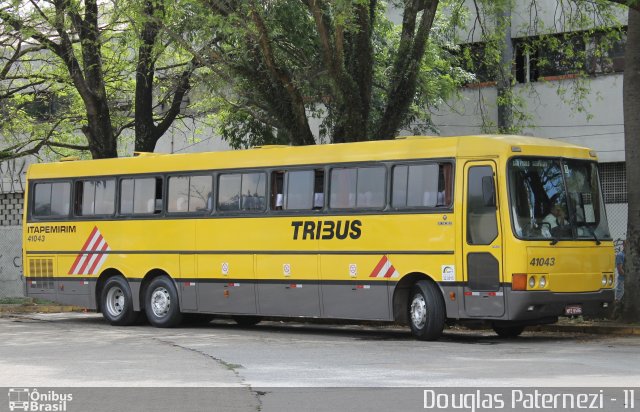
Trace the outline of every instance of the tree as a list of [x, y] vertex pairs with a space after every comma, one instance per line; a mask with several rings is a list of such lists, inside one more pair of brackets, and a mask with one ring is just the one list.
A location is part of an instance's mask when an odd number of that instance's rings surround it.
[[623, 86], [624, 123], [625, 139], [625, 153], [628, 196], [628, 214], [625, 268], [625, 293], [623, 301], [623, 319], [627, 321], [640, 321], [640, 46], [640, 6], [636, 1], [634, 5], [630, 5], [628, 15], [627, 42], [625, 52], [625, 66]]
[[195, 23], [209, 28], [219, 40], [206, 52], [194, 53], [195, 57], [204, 62], [213, 74], [209, 86], [215, 96], [210, 103], [216, 110], [214, 117], [221, 135], [236, 147], [268, 143], [278, 143], [299, 145], [316, 143], [309, 121], [320, 123], [320, 140], [338, 142], [393, 138], [401, 129], [420, 123], [416, 130], [426, 130], [430, 125], [427, 107], [453, 92], [466, 73], [448, 63], [453, 56], [446, 47], [449, 28], [444, 20], [435, 20], [439, 2], [434, 0], [407, 0], [401, 3], [402, 24], [392, 24], [385, 5], [375, 0], [351, 0], [335, 2], [313, 0], [264, 2], [225, 2], [212, 0], [204, 5], [210, 12], [209, 20]]
[[[111, 4], [101, 3], [96, 0], [57, 0], [42, 2], [30, 1], [2, 2], [0, 6], [0, 36], [4, 41], [5, 63], [0, 75], [4, 90], [0, 95], [6, 113], [16, 117], [2, 124], [2, 137], [14, 139], [3, 151], [4, 158], [37, 153], [43, 148], [88, 149], [94, 158], [117, 157], [118, 140], [126, 129], [134, 128], [136, 150], [153, 150], [157, 141], [180, 114], [184, 97], [191, 87], [190, 80], [197, 65], [163, 36], [159, 32], [158, 28], [168, 16], [178, 21], [170, 24], [179, 25], [180, 16], [176, 16], [175, 6], [164, 0], [146, 0], [141, 4], [137, 2], [116, 1]], [[35, 116], [29, 111], [43, 100], [55, 101], [56, 113], [48, 116]], [[159, 77], [156, 68], [159, 61], [168, 65]], [[138, 60], [134, 57], [132, 47], [138, 47]], [[163, 89], [165, 96], [153, 96]], [[79, 139], [78, 131], [86, 138]]]

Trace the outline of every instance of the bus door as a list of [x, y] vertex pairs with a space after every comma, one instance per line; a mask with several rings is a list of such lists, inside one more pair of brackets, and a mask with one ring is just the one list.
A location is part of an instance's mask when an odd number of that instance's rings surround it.
[[496, 184], [496, 164], [492, 161], [469, 161], [464, 166], [465, 185], [463, 237], [464, 299], [465, 311], [468, 316], [475, 317], [495, 317], [504, 315], [504, 291], [501, 283], [502, 261], [502, 237], [500, 231]]

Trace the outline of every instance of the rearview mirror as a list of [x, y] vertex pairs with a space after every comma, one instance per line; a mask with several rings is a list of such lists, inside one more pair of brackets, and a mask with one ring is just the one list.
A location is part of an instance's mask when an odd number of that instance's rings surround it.
[[496, 207], [495, 192], [495, 186], [494, 181], [492, 176], [482, 176], [482, 184], [483, 202], [485, 207]]

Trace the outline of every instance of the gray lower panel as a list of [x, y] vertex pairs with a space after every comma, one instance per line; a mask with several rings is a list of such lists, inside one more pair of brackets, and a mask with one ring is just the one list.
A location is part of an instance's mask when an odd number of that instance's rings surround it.
[[221, 283], [199, 282], [197, 286], [197, 299], [199, 312], [214, 313], [256, 314], [255, 284], [249, 282]]
[[464, 290], [464, 304], [466, 313], [471, 317], [500, 317], [505, 313], [503, 292], [504, 288], [500, 287], [497, 292], [477, 292], [465, 287]]
[[320, 317], [320, 308], [319, 287], [317, 283], [292, 284], [274, 283], [276, 284], [263, 283], [257, 284], [258, 292], [259, 314], [263, 315], [282, 316], [299, 316]]
[[198, 311], [197, 291], [196, 282], [179, 282], [180, 295], [181, 293], [180, 306], [181, 310], [188, 311]]
[[70, 280], [58, 281], [58, 294], [67, 295], [88, 295], [90, 292], [90, 282], [87, 280], [79, 279], [77, 280]]
[[374, 283], [368, 284], [340, 284], [336, 285], [326, 284], [322, 284], [322, 294], [323, 316], [329, 318], [344, 318], [359, 319], [382, 320], [393, 320], [390, 318], [388, 286], [386, 282], [378, 284]]
[[604, 315], [606, 309], [602, 307], [603, 303], [612, 303], [614, 299], [614, 290], [608, 289], [595, 292], [571, 293], [560, 293], [544, 291], [513, 291], [505, 288], [508, 307], [508, 320], [525, 320], [549, 317], [563, 316], [566, 305], [582, 305], [583, 315], [593, 316]]

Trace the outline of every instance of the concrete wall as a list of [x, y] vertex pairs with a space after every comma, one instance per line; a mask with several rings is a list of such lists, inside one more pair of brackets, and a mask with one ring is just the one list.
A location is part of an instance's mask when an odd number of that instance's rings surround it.
[[[516, 86], [515, 91], [525, 102], [524, 110], [531, 118], [522, 133], [528, 135], [558, 139], [577, 145], [589, 147], [597, 151], [600, 162], [624, 161], [624, 135], [622, 103], [622, 74], [610, 74], [591, 78], [587, 86], [590, 90], [585, 99], [588, 112], [578, 112], [571, 102], [571, 89], [575, 84], [574, 80], [530, 83]], [[460, 93], [460, 98], [449, 103], [453, 109], [441, 110], [431, 117], [443, 136], [476, 134], [483, 132], [482, 124], [497, 124], [496, 87], [483, 88], [465, 88]], [[559, 89], [566, 89], [565, 93], [559, 97]]]
[[11, 227], [0, 227], [0, 298], [24, 296], [24, 285], [22, 277], [22, 264], [21, 249], [22, 241], [21, 237], [22, 231], [21, 225]]

